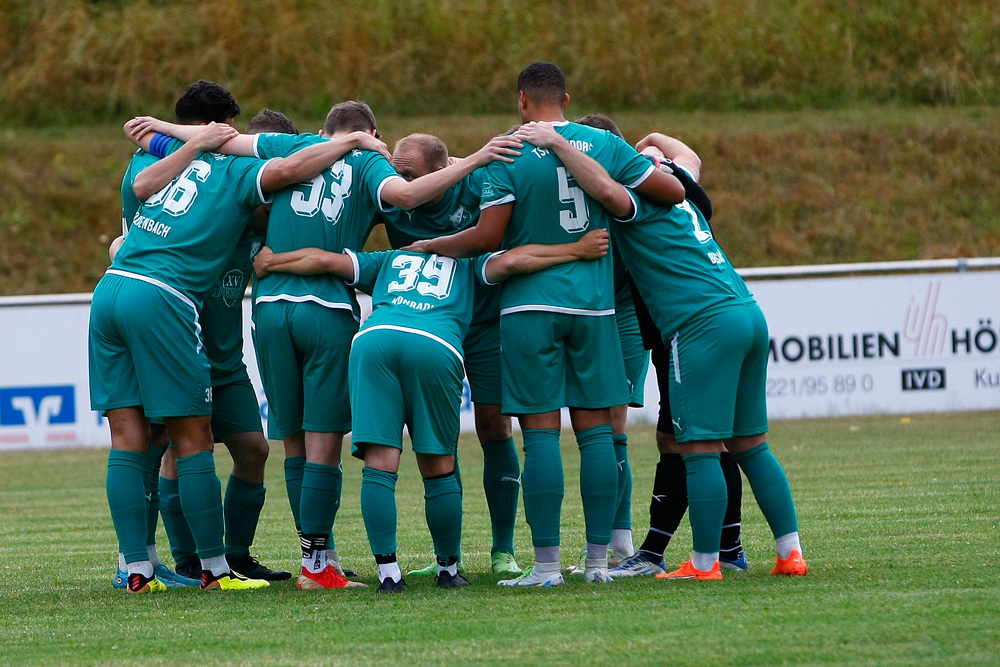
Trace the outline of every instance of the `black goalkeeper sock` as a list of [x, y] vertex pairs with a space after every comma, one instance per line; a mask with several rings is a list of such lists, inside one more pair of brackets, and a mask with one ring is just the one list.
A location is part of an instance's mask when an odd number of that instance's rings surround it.
[[721, 457], [721, 465], [725, 479], [728, 495], [728, 501], [721, 535], [720, 558], [728, 560], [737, 560], [742, 552], [741, 529], [742, 477], [738, 465], [729, 452], [722, 452]]
[[680, 454], [661, 454], [660, 460], [657, 464], [650, 507], [650, 526], [646, 538], [638, 549], [661, 557], [687, 509], [687, 492], [686, 469]]

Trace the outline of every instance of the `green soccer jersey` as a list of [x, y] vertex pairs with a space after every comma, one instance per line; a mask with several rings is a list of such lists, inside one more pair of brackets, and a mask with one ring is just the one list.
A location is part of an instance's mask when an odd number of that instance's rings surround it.
[[495, 253], [473, 258], [460, 259], [398, 250], [367, 253], [355, 253], [346, 249], [355, 266], [355, 280], [350, 283], [372, 296], [372, 313], [361, 326], [359, 336], [372, 329], [381, 328], [409, 331], [435, 340], [449, 349], [460, 358], [464, 357], [462, 343], [471, 319], [475, 283], [488, 284], [485, 273], [486, 264]]
[[[582, 190], [554, 153], [526, 142], [520, 156], [511, 163], [496, 161], [487, 166], [483, 184], [481, 208], [512, 203], [513, 208], [502, 246], [510, 248], [532, 243], [557, 244], [573, 242], [592, 229], [608, 228], [610, 217], [605, 210]], [[613, 273], [611, 255], [594, 261], [577, 261], [559, 265], [534, 273], [515, 276], [506, 281], [501, 292], [501, 314], [525, 311], [545, 311], [585, 315], [606, 315], [614, 312]], [[639, 186], [652, 172], [654, 167], [622, 139], [607, 131], [563, 121], [553, 124], [559, 133], [602, 165], [615, 180], [629, 187]]]
[[263, 243], [263, 237], [248, 230], [240, 239], [212, 288], [203, 295], [201, 319], [205, 349], [211, 368], [212, 386], [220, 386], [248, 377], [243, 359], [243, 298], [248, 283], [253, 274], [253, 258]]
[[686, 201], [671, 207], [658, 206], [633, 195], [636, 202], [636, 214], [630, 222], [615, 222], [612, 227], [612, 239], [642, 296], [655, 323], [663, 336], [670, 336], [695, 315], [719, 307], [753, 302], [752, 295], [715, 240], [707, 223], [698, 208]]
[[169, 185], [143, 203], [134, 217], [127, 237], [108, 272], [140, 279], [156, 284], [189, 300], [200, 308], [201, 297], [214, 283], [241, 236], [254, 209], [270, 200], [260, 188], [260, 177], [266, 163], [259, 159], [234, 157], [202, 152]]
[[[376, 152], [353, 150], [312, 180], [294, 185], [275, 193], [268, 224], [267, 244], [276, 254], [313, 246], [338, 253], [347, 248], [362, 248], [380, 215], [388, 211], [381, 201], [381, 192], [386, 183], [399, 176], [384, 157]], [[262, 279], [256, 289], [255, 303], [274, 301], [313, 302], [326, 307], [351, 310], [358, 319], [360, 312], [353, 289], [349, 289], [342, 280], [332, 274], [302, 275], [287, 273], [274, 273]], [[266, 133], [255, 136], [254, 152], [260, 158], [285, 157], [301, 149], [327, 140], [314, 134], [296, 135]]]
[[[134, 218], [142, 203], [134, 193], [134, 182], [139, 173], [147, 167], [156, 162], [159, 158], [139, 148], [134, 154], [124, 175], [121, 187], [122, 209], [122, 233], [126, 234]], [[167, 144], [169, 153], [184, 144], [176, 139]]]
[[[476, 225], [479, 221], [482, 186], [485, 169], [481, 168], [474, 171], [448, 190], [437, 203], [423, 205], [408, 211], [396, 209], [383, 216], [388, 239], [393, 248], [400, 248], [418, 240], [435, 238], [459, 232]], [[475, 289], [473, 323], [484, 322], [499, 318], [500, 286], [477, 284]]]

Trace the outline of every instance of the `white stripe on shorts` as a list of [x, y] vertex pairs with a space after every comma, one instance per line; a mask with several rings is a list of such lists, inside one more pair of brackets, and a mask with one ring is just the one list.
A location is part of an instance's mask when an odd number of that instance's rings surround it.
[[676, 332], [671, 339], [671, 352], [674, 368], [674, 379], [679, 385], [681, 382], [681, 376], [679, 364], [678, 343], [679, 332]]

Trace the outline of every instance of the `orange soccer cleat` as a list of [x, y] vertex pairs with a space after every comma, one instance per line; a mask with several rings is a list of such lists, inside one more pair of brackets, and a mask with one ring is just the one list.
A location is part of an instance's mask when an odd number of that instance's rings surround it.
[[297, 587], [302, 590], [334, 589], [341, 588], [366, 587], [363, 583], [350, 581], [338, 573], [332, 565], [328, 565], [325, 569], [318, 573], [312, 573], [303, 567], [297, 581]]
[[682, 564], [677, 570], [670, 572], [666, 572], [656, 575], [655, 579], [696, 580], [721, 580], [723, 577], [720, 562], [716, 561], [711, 569], [707, 571], [703, 571], [694, 567], [692, 561], [690, 560]]
[[770, 573], [771, 575], [804, 576], [807, 574], [808, 568], [799, 550], [793, 549], [786, 559], [776, 558], [776, 564]]

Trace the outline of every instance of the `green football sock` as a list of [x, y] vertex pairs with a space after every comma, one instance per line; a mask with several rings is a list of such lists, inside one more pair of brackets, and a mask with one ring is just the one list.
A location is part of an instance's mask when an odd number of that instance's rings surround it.
[[462, 495], [454, 473], [442, 477], [424, 478], [425, 515], [434, 545], [435, 555], [439, 558], [458, 557], [460, 548], [462, 524]]
[[197, 556], [195, 541], [182, 510], [177, 480], [161, 477], [159, 478], [160, 500], [160, 511], [170, 547], [175, 563], [179, 563], [186, 559]]
[[618, 470], [618, 495], [616, 512], [614, 516], [613, 525], [614, 529], [632, 530], [631, 515], [632, 475], [628, 455], [628, 443], [627, 434], [613, 434], [614, 449]]
[[146, 541], [147, 545], [154, 545], [159, 513], [159, 473], [161, 461], [166, 449], [154, 446], [150, 446], [146, 455], [143, 477], [147, 502], [147, 532]]
[[336, 550], [332, 530], [341, 499], [343, 477], [341, 469], [327, 465], [308, 461], [304, 464], [300, 506], [301, 530], [303, 534], [316, 535], [328, 535], [327, 550]]
[[143, 481], [146, 455], [142, 453], [112, 449], [109, 453], [107, 466], [106, 491], [111, 515], [119, 543], [119, 550], [124, 555], [126, 563], [149, 560], [146, 544], [146, 495]]
[[683, 456], [686, 474], [689, 514], [692, 531], [694, 551], [703, 554], [717, 554], [720, 549], [721, 531], [728, 498], [726, 485], [720, 462], [720, 455], [712, 453], [700, 453]]
[[224, 528], [222, 504], [221, 483], [216, 474], [213, 454], [209, 451], [203, 451], [196, 454], [178, 459], [178, 477], [179, 493], [183, 512], [195, 541], [199, 557], [203, 560], [224, 555]]
[[756, 501], [776, 538], [798, 531], [797, 516], [788, 480], [781, 466], [765, 442], [745, 452], [733, 456], [746, 476], [754, 495]]
[[288, 457], [284, 461], [284, 470], [285, 474], [286, 490], [293, 517], [293, 519], [297, 532], [301, 533], [301, 520], [300, 513], [302, 485], [304, 466], [307, 459], [303, 456]]
[[501, 441], [482, 443], [484, 457], [483, 484], [491, 520], [493, 541], [491, 553], [514, 553], [513, 539], [520, 491], [520, 465], [513, 437]]
[[593, 545], [608, 545], [612, 537], [612, 528], [618, 496], [618, 475], [611, 429], [610, 425], [600, 425], [575, 432], [581, 456], [580, 471], [580, 486], [586, 530], [586, 540]]
[[561, 508], [564, 495], [564, 476], [559, 444], [560, 434], [558, 430], [542, 429], [522, 429], [525, 460], [521, 477], [524, 500], [525, 517], [531, 529], [533, 547], [555, 547], [560, 545], [560, 530]]
[[227, 485], [224, 500], [225, 541], [227, 554], [241, 554], [248, 553], [253, 542], [260, 515], [265, 499], [266, 490], [263, 485], [230, 475]]
[[363, 478], [361, 488], [361, 509], [366, 531], [373, 554], [395, 554], [397, 547], [396, 533], [397, 519], [395, 487], [399, 475], [367, 467], [362, 470]]

